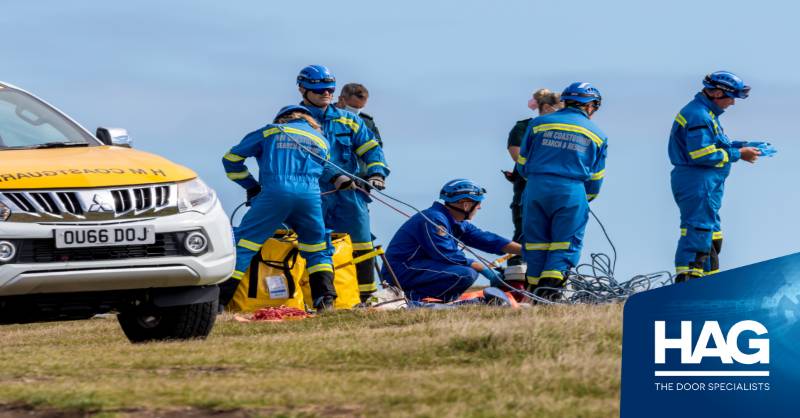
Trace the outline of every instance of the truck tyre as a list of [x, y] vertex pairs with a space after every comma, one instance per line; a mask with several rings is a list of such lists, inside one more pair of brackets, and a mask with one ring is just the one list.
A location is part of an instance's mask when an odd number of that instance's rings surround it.
[[160, 308], [156, 307], [147, 307], [119, 312], [118, 320], [124, 333], [131, 342], [138, 343], [151, 341], [201, 339], [207, 337], [213, 327], [217, 315], [218, 301], [214, 300], [207, 302], [180, 306]]

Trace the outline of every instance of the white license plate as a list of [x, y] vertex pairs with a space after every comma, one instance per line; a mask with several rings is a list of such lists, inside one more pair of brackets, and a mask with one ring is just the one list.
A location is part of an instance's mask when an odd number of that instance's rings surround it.
[[155, 243], [155, 228], [151, 225], [139, 225], [137, 226], [118, 226], [102, 227], [80, 228], [58, 229], [55, 232], [55, 240], [56, 248], [102, 247], [107, 246], [138, 245], [152, 244]]

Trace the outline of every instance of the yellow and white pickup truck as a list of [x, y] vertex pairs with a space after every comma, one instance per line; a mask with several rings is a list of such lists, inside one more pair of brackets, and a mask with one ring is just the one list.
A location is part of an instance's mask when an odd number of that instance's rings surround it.
[[213, 190], [191, 170], [156, 155], [131, 149], [126, 130], [98, 128], [96, 137], [60, 111], [24, 90], [0, 82], [0, 324], [89, 318], [95, 314], [115, 312], [126, 336], [133, 342], [206, 337], [213, 326], [217, 311], [218, 283], [231, 276], [235, 258], [230, 224]]

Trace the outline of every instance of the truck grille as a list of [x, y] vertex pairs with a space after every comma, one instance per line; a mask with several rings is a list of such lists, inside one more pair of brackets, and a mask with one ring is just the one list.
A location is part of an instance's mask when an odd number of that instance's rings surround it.
[[15, 263], [39, 263], [77, 261], [96, 261], [180, 256], [187, 255], [182, 244], [182, 239], [185, 233], [165, 233], [156, 235], [156, 243], [148, 245], [133, 245], [66, 249], [62, 248], [56, 248], [54, 239], [27, 239], [18, 241], [18, 253]]
[[23, 222], [47, 222], [96, 220], [101, 221], [171, 215], [177, 212], [176, 185], [149, 185], [120, 188], [77, 190], [62, 190], [27, 192], [23, 191], [0, 192], [0, 200], [12, 209], [12, 221]]

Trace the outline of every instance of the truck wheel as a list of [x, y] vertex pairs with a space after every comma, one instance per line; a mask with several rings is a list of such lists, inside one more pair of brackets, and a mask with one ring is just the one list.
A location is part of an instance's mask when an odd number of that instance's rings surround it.
[[131, 342], [136, 343], [151, 341], [198, 339], [203, 339], [208, 336], [215, 322], [218, 306], [218, 301], [214, 300], [209, 302], [164, 308], [149, 307], [119, 312], [118, 320], [124, 333]]

